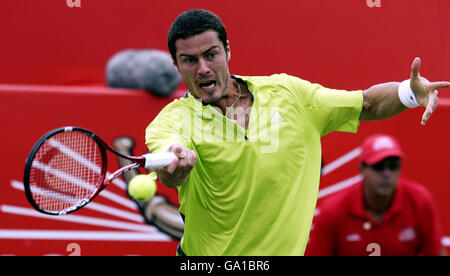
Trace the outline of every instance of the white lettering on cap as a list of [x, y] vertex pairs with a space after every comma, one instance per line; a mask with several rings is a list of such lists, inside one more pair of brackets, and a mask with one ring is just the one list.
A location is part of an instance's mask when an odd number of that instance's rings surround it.
[[377, 151], [384, 149], [388, 149], [396, 147], [395, 146], [393, 141], [388, 137], [381, 137], [377, 139], [376, 140], [373, 145], [373, 148], [376, 152]]

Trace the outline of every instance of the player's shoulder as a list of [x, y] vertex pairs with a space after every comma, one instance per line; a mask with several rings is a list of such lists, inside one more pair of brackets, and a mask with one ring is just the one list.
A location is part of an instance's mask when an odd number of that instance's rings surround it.
[[256, 84], [277, 83], [287, 82], [295, 80], [300, 80], [300, 78], [296, 76], [291, 75], [284, 73], [275, 73], [277, 74], [273, 74], [264, 76], [250, 76], [234, 75], [235, 77], [240, 78], [246, 81]]
[[169, 126], [176, 125], [182, 123], [192, 117], [190, 115], [193, 111], [193, 103], [189, 103], [189, 99], [181, 98], [180, 99], [176, 99], [171, 102], [161, 109], [157, 115], [148, 126], [147, 128], [152, 128], [162, 126], [160, 125]]
[[299, 91], [302, 92], [311, 91], [311, 83], [296, 76], [294, 76], [284, 73], [279, 73], [266, 76], [235, 76], [240, 78], [246, 82], [250, 89], [254, 92], [259, 93], [263, 91], [280, 92], [286, 95], [298, 95]]
[[431, 202], [432, 200], [432, 196], [430, 191], [424, 186], [419, 183], [409, 179], [404, 178], [400, 178], [398, 184], [398, 188], [399, 186], [401, 190], [404, 195], [405, 196], [409, 199], [416, 202]]
[[[193, 109], [193, 105], [195, 105], [195, 101], [194, 97], [189, 93], [191, 92], [187, 92], [184, 96], [174, 100], [168, 104], [161, 110], [159, 114], [173, 113], [174, 112], [179, 113], [188, 112]], [[202, 104], [200, 103], [196, 103], [200, 105]]]
[[361, 188], [361, 183], [357, 183], [357, 184], [336, 193], [324, 199], [319, 208], [319, 212], [325, 214], [336, 215], [340, 213], [344, 214], [349, 210], [355, 205], [357, 200], [361, 200], [361, 194], [360, 196]]

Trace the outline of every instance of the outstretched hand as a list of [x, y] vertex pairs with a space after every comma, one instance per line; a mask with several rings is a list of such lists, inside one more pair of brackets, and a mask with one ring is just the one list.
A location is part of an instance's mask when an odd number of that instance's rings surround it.
[[416, 57], [413, 62], [411, 68], [411, 73], [410, 84], [411, 88], [415, 95], [418, 103], [426, 108], [425, 112], [423, 114], [421, 124], [425, 125], [433, 113], [437, 106], [438, 100], [438, 89], [450, 87], [450, 82], [446, 81], [430, 82], [420, 76], [419, 70], [420, 70], [421, 61], [420, 58]]

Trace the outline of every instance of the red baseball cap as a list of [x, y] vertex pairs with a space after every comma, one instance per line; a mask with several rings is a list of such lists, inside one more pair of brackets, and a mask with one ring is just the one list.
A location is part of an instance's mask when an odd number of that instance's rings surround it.
[[369, 165], [372, 165], [377, 163], [388, 157], [393, 156], [403, 158], [404, 154], [397, 140], [393, 137], [388, 135], [380, 134], [375, 134], [365, 139], [362, 145], [361, 149], [360, 160], [360, 164], [365, 163]]

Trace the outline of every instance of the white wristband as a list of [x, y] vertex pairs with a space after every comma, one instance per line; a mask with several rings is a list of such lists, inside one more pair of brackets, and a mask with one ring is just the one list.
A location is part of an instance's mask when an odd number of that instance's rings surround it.
[[398, 90], [398, 94], [399, 98], [403, 105], [409, 108], [414, 108], [421, 105], [417, 102], [417, 100], [410, 86], [410, 81], [409, 79], [400, 83], [399, 89]]

